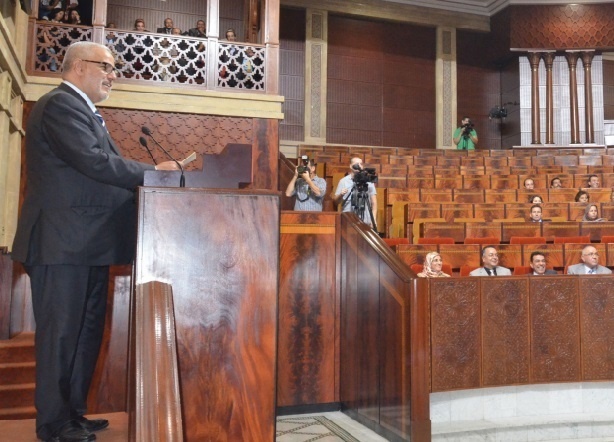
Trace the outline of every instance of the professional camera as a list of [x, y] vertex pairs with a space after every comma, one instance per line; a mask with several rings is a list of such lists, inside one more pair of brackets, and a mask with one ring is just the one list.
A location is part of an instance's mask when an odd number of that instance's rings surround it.
[[470, 137], [469, 136], [474, 127], [473, 123], [470, 122], [462, 126], [462, 135], [466, 137]]
[[298, 173], [299, 176], [305, 173], [305, 172], [310, 173], [309, 162], [309, 157], [306, 155], [302, 155], [301, 158], [302, 165], [299, 165], [297, 169]]
[[360, 192], [367, 191], [368, 187], [368, 183], [377, 183], [378, 178], [376, 174], [376, 168], [365, 168], [358, 171], [354, 174], [353, 180], [358, 191]]

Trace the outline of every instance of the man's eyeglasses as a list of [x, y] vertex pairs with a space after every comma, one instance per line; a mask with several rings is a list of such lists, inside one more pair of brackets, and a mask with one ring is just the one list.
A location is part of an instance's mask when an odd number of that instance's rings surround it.
[[111, 74], [113, 71], [117, 76], [120, 72], [111, 64], [103, 61], [99, 61], [89, 60], [82, 59], [82, 61], [98, 64], [101, 68], [106, 74]]
[[584, 256], [597, 257], [599, 257], [599, 254], [597, 253], [587, 253], [585, 254], [584, 255]]

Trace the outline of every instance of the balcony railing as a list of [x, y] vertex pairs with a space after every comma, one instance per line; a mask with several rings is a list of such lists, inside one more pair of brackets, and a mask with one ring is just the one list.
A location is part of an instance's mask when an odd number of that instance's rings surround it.
[[34, 55], [30, 60], [30, 73], [34, 75], [59, 75], [64, 54], [70, 44], [77, 41], [96, 41], [95, 36], [102, 36], [103, 41], [97, 41], [110, 48], [115, 56], [119, 82], [160, 82], [222, 90], [241, 90], [253, 92], [266, 92], [265, 81], [265, 45], [219, 42], [215, 39], [206, 39], [150, 33], [143, 33], [113, 29], [102, 29], [99, 33], [92, 27], [43, 22], [35, 22], [32, 49]]

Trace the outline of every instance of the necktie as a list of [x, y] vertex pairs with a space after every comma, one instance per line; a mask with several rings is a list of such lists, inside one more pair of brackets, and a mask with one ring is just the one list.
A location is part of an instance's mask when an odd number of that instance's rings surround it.
[[99, 121], [103, 127], [108, 133], [108, 130], [106, 126], [105, 122], [101, 114], [100, 114], [98, 110], [97, 109], [94, 113], [94, 114]]
[[497, 268], [493, 268], [492, 271], [493, 271], [493, 275], [496, 276], [497, 276], [496, 269]]
[[589, 269], [587, 273], [588, 274], [593, 274], [595, 273], [594, 269]]

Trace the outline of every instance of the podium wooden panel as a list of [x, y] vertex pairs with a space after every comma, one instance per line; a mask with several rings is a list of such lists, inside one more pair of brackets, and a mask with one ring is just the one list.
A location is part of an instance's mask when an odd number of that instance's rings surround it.
[[173, 293], [185, 441], [223, 441], [236, 440], [273, 441], [275, 437], [275, 373], [277, 301], [278, 297], [280, 196], [277, 192], [178, 188], [143, 187], [139, 189], [139, 215], [137, 253], [135, 267], [135, 285], [156, 280], [171, 284]]

